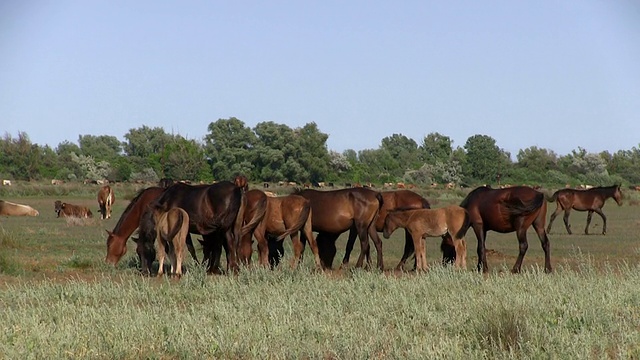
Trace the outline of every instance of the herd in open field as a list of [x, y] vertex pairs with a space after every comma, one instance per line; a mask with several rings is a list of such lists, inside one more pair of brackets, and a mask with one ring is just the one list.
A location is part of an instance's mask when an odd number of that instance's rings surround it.
[[[607, 220], [602, 208], [609, 197], [622, 206], [622, 193], [619, 185], [581, 189], [560, 189], [548, 197], [537, 188], [526, 186], [512, 186], [496, 189], [483, 185], [470, 191], [460, 204], [433, 209], [427, 199], [410, 189], [377, 189], [367, 186], [353, 186], [338, 189], [326, 186], [292, 187], [289, 194], [280, 196], [264, 188], [250, 190], [246, 177], [238, 176], [234, 180], [195, 185], [163, 180], [159, 185], [142, 189], [132, 198], [113, 229], [108, 232], [105, 262], [116, 265], [127, 252], [127, 240], [134, 239], [142, 273], [151, 275], [153, 261], [159, 260], [158, 274], [163, 274], [165, 257], [171, 264], [169, 274], [181, 275], [183, 262], [187, 252], [196, 262], [205, 264], [209, 273], [234, 272], [251, 262], [255, 239], [258, 263], [263, 266], [277, 266], [284, 253], [283, 243], [288, 236], [292, 242], [291, 267], [297, 267], [308, 243], [316, 268], [329, 269], [333, 267], [336, 254], [336, 241], [341, 234], [349, 232], [342, 264], [348, 264], [356, 239], [360, 239], [360, 253], [355, 266], [371, 266], [370, 241], [376, 246], [376, 268], [385, 269], [380, 232], [386, 238], [401, 227], [405, 232], [404, 254], [395, 269], [402, 269], [406, 261], [414, 255], [416, 270], [427, 270], [425, 237], [441, 237], [442, 262], [466, 269], [467, 251], [466, 233], [471, 227], [477, 241], [477, 271], [488, 272], [485, 244], [488, 232], [515, 233], [518, 243], [518, 255], [511, 272], [519, 273], [528, 247], [527, 229], [534, 228], [544, 252], [544, 271], [552, 272], [549, 235], [556, 216], [562, 213], [566, 232], [572, 233], [569, 218], [570, 210], [587, 211], [586, 235], [594, 212], [603, 219], [602, 234], [606, 234]], [[116, 198], [114, 188], [107, 184], [99, 187], [97, 198], [101, 220], [110, 218]], [[94, 216], [88, 207], [57, 200], [53, 205], [58, 217], [88, 218]], [[0, 200], [0, 216], [39, 216], [39, 211], [29, 206]], [[196, 252], [191, 234], [202, 235], [202, 261]], [[555, 202], [557, 207], [551, 214], [547, 225], [548, 202]], [[223, 250], [226, 257], [226, 270], [221, 265]]]

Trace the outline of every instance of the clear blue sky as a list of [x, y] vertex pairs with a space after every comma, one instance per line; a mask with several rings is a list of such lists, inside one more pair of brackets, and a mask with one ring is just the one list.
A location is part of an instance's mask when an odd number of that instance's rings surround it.
[[237, 117], [250, 127], [267, 120], [295, 128], [314, 121], [329, 136], [328, 148], [336, 151], [378, 148], [383, 138], [399, 132], [420, 143], [426, 134], [437, 131], [454, 139], [454, 146], [463, 146], [468, 137], [478, 133], [491, 136], [514, 157], [520, 149], [535, 146], [551, 149], [562, 156], [581, 146], [590, 152], [626, 150], [640, 145], [640, 1], [368, 1], [66, 1], [0, 0], [0, 131], [14, 136], [25, 131], [34, 143], [56, 147], [62, 140], [77, 142], [79, 135], [113, 135], [124, 141], [128, 130], [146, 125], [201, 140], [209, 124], [220, 118]]

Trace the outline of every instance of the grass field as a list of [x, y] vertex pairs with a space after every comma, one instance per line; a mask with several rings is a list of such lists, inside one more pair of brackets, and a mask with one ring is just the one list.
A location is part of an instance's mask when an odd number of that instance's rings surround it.
[[[471, 230], [467, 235], [469, 255], [467, 272], [440, 267], [439, 239], [427, 238], [427, 255], [431, 271], [419, 274], [372, 270], [344, 269], [323, 273], [313, 270], [309, 249], [303, 265], [295, 271], [285, 266], [274, 271], [250, 267], [233, 276], [207, 276], [201, 268], [188, 260], [189, 273], [181, 279], [139, 277], [133, 244], [116, 268], [105, 265], [106, 229], [112, 229], [127, 203], [124, 196], [117, 198], [112, 219], [69, 220], [55, 217], [53, 202], [58, 199], [90, 207], [97, 216], [97, 202], [93, 196], [3, 197], [39, 209], [40, 217], [0, 217], [0, 305], [5, 309], [0, 316], [4, 329], [0, 336], [0, 357], [5, 358], [365, 358], [640, 358], [640, 247], [640, 207], [610, 203], [603, 209], [608, 218], [607, 236], [601, 236], [602, 220], [594, 214], [590, 235], [580, 235], [585, 225], [586, 213], [572, 212], [570, 220], [575, 235], [567, 235], [560, 216], [550, 233], [553, 275], [542, 274], [543, 254], [535, 233], [529, 230], [529, 247], [520, 276], [508, 273], [519, 251], [515, 234], [488, 233], [487, 241], [490, 274], [483, 276], [474, 271], [476, 239]], [[390, 239], [383, 239], [386, 270], [394, 268], [404, 247], [402, 231], [396, 231]], [[345, 235], [340, 238], [334, 268], [343, 257]], [[460, 199], [445, 197], [432, 201], [434, 208]], [[350, 264], [354, 264], [360, 249], [357, 243]], [[555, 209], [555, 204], [549, 204], [549, 213]]]

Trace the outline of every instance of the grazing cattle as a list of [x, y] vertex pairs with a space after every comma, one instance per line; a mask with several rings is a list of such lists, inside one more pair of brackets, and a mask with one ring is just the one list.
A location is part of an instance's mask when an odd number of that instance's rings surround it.
[[594, 212], [600, 215], [603, 220], [603, 225], [602, 234], [606, 235], [607, 220], [602, 210], [605, 203], [608, 198], [613, 198], [620, 207], [622, 204], [622, 194], [620, 184], [607, 187], [598, 187], [585, 190], [562, 189], [555, 192], [548, 200], [551, 202], [557, 201], [557, 207], [555, 212], [551, 215], [547, 229], [547, 233], [550, 233], [553, 222], [559, 213], [564, 211], [563, 219], [567, 233], [572, 234], [569, 222], [569, 214], [572, 209], [579, 211], [588, 211], [586, 226], [584, 232], [588, 235], [588, 229]]
[[366, 253], [369, 251], [369, 235], [373, 239], [377, 252], [377, 267], [383, 269], [382, 243], [377, 233], [374, 225], [383, 201], [382, 195], [378, 192], [362, 188], [348, 188], [339, 190], [323, 191], [311, 189], [297, 190], [294, 194], [302, 196], [310, 201], [312, 210], [312, 229], [318, 233], [316, 240], [318, 246], [320, 259], [324, 268], [331, 268], [336, 252], [336, 239], [344, 232], [354, 227], [361, 241], [361, 253], [356, 266], [361, 268]]
[[39, 212], [35, 209], [30, 206], [26, 205], [13, 203], [8, 201], [0, 200], [0, 216], [38, 216]]
[[547, 205], [543, 194], [528, 187], [517, 186], [505, 189], [494, 189], [484, 186], [477, 188], [470, 192], [460, 205], [466, 209], [469, 214], [469, 218], [478, 242], [477, 246], [478, 260], [478, 270], [487, 273], [488, 269], [485, 244], [487, 232], [491, 230], [502, 233], [515, 232], [519, 243], [519, 255], [512, 269], [512, 273], [520, 273], [522, 262], [528, 248], [527, 235], [527, 229], [533, 226], [541, 242], [545, 257], [545, 272], [552, 272], [550, 257], [550, 243], [545, 228]]
[[271, 197], [276, 197], [278, 196], [274, 193], [270, 191], [263, 191], [266, 196]]
[[326, 186], [325, 182], [318, 182], [317, 185], [318, 186], [316, 187], [323, 188]]
[[[204, 253], [204, 262], [208, 264], [208, 273], [219, 272], [222, 248], [226, 244], [227, 258], [227, 268], [235, 271], [239, 270], [237, 251], [243, 230], [244, 214], [247, 202], [243, 190], [230, 181], [223, 181], [210, 185], [190, 185], [179, 183], [175, 184], [168, 188], [156, 199], [150, 204], [150, 208], [166, 211], [174, 207], [180, 207], [189, 214], [190, 232], [202, 235], [204, 243], [208, 243], [209, 250]], [[153, 245], [155, 225], [152, 216], [143, 215], [140, 224], [138, 248], [144, 274], [150, 273], [150, 266], [153, 259]]]
[[105, 185], [100, 188], [97, 196], [97, 200], [99, 205], [99, 211], [101, 215], [101, 219], [107, 219], [111, 218], [112, 206], [115, 202], [115, 195], [113, 189], [109, 185]]
[[396, 188], [399, 189], [405, 189], [406, 187], [404, 183], [403, 182], [400, 182], [396, 183]]
[[455, 184], [453, 182], [448, 182], [450, 183], [447, 183], [446, 187], [449, 191], [450, 190], [455, 188]]
[[91, 211], [88, 207], [79, 205], [75, 205], [62, 202], [58, 200], [54, 202], [54, 210], [56, 213], [58, 218], [61, 217], [91, 218], [93, 215]]
[[269, 257], [268, 262], [272, 267], [278, 264], [280, 256], [277, 251], [273, 251], [273, 248], [269, 242], [277, 242], [282, 243], [284, 238], [290, 235], [293, 246], [294, 256], [291, 261], [291, 266], [296, 267], [301, 260], [304, 248], [304, 245], [300, 238], [300, 231], [309, 242], [315, 260], [316, 266], [320, 268], [322, 265], [317, 244], [312, 232], [312, 214], [310, 201], [302, 196], [296, 195], [289, 195], [282, 197], [271, 197], [267, 198], [267, 210], [263, 219], [254, 231], [254, 235], [258, 241], [258, 250], [260, 263], [264, 265]]
[[463, 207], [452, 205], [447, 207], [435, 209], [416, 209], [392, 211], [386, 217], [383, 228], [383, 236], [388, 239], [395, 229], [399, 227], [404, 228], [410, 232], [412, 238], [416, 256], [416, 270], [426, 270], [427, 266], [426, 253], [423, 238], [428, 237], [443, 237], [443, 239], [451, 239], [456, 253], [456, 266], [460, 268], [466, 268], [466, 242], [464, 237], [470, 225], [468, 213]]
[[438, 186], [438, 184], [434, 182], [435, 183], [431, 183], [430, 186], [430, 188], [437, 188]]
[[158, 275], [161, 276], [164, 271], [164, 258], [168, 255], [171, 265], [170, 275], [174, 274], [178, 276], [182, 276], [182, 264], [184, 257], [184, 251], [186, 244], [186, 239], [189, 229], [189, 217], [186, 211], [180, 208], [172, 208], [165, 212], [157, 210], [154, 213], [154, 218], [157, 233], [155, 241], [155, 246], [156, 254], [159, 264]]
[[306, 190], [307, 189], [311, 188], [312, 184], [307, 182], [308, 183], [304, 183], [303, 186]]
[[264, 182], [263, 184], [263, 188], [266, 189], [270, 187], [270, 184], [268, 182]]
[[385, 182], [383, 185], [384, 188], [390, 188], [394, 186], [394, 183], [389, 182]]
[[344, 184], [345, 188], [352, 188], [352, 184], [350, 183], [346, 183]]
[[295, 182], [288, 182], [287, 185], [289, 186], [293, 186], [293, 187], [297, 186], [297, 183]]
[[51, 181], [51, 185], [61, 185], [65, 182], [63, 180], [53, 179]]
[[331, 188], [335, 187], [335, 184], [333, 182], [329, 182], [328, 185], [328, 187], [332, 187]]
[[5, 186], [10, 186], [12, 185], [10, 180], [5, 180], [7, 179], [3, 180], [2, 181], [2, 185]]

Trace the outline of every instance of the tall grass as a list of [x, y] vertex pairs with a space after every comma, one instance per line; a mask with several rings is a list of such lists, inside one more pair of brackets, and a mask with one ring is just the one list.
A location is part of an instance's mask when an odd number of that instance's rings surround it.
[[436, 268], [427, 273], [394, 275], [354, 270], [337, 277], [303, 268], [296, 271], [285, 268], [272, 271], [256, 268], [242, 271], [236, 276], [208, 276], [197, 266], [181, 279], [155, 278], [103, 275], [87, 281], [21, 283], [7, 286], [0, 294], [0, 321], [5, 329], [0, 334], [0, 354], [6, 358], [247, 358], [276, 359], [323, 358], [340, 359], [405, 358], [409, 359], [442, 358], [506, 359], [511, 358], [638, 358], [640, 353], [640, 273], [637, 268], [616, 269], [616, 273], [583, 273], [561, 268], [552, 276], [533, 269], [520, 275], [493, 274], [485, 278], [475, 273]]

